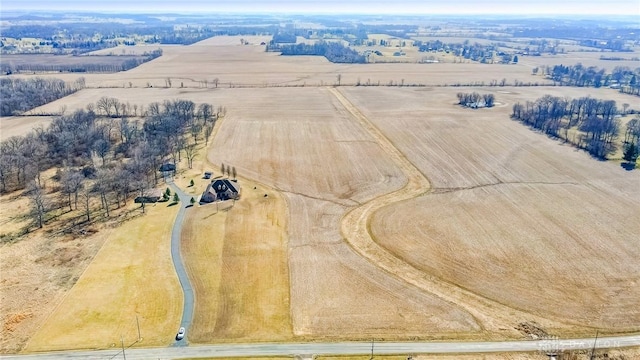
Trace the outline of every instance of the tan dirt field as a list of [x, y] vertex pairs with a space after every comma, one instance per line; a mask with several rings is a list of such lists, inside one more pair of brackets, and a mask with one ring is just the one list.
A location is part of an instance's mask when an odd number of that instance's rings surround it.
[[[509, 106], [476, 111], [460, 109], [447, 102], [453, 91], [428, 92], [429, 101], [419, 100], [427, 94], [411, 91], [365, 91], [353, 88], [344, 90], [363, 111], [432, 182], [433, 193], [405, 202], [399, 202], [377, 212], [369, 224], [376, 241], [393, 254], [421, 270], [501, 303], [544, 317], [581, 325], [629, 331], [640, 329], [640, 313], [637, 308], [639, 267], [638, 259], [637, 235], [640, 231], [640, 198], [636, 188], [640, 178], [636, 172], [627, 172], [614, 163], [599, 163], [582, 152], [561, 144], [508, 119]], [[497, 94], [496, 102], [513, 103], [512, 96]], [[389, 108], [413, 103], [412, 108], [398, 113]], [[461, 116], [465, 111], [470, 117]]]
[[170, 256], [170, 234], [177, 207], [168, 207], [166, 203], [159, 203], [154, 206], [148, 206], [146, 215], [129, 221], [111, 232], [103, 246], [77, 282], [29, 341], [25, 349], [30, 352], [34, 351], [91, 348], [106, 348], [118, 346], [122, 336], [126, 345], [138, 340], [136, 316], [138, 317], [142, 339], [141, 344], [145, 346], [158, 346], [170, 344], [180, 320], [182, 305], [182, 295]]
[[[474, 332], [479, 329], [474, 319], [453, 305], [407, 286], [357, 255], [341, 239], [338, 223], [348, 207], [366, 201], [402, 185], [404, 177], [387, 158], [374, 140], [365, 132], [327, 89], [306, 89], [284, 88], [267, 91], [245, 89], [237, 100], [246, 106], [235, 105], [229, 100], [224, 102], [229, 110], [211, 151], [210, 158], [237, 166], [239, 172], [284, 192], [289, 206], [289, 256], [291, 276], [291, 297], [293, 328], [296, 335], [317, 338], [366, 338], [372, 335], [391, 338], [413, 336], [460, 332]], [[251, 105], [246, 107], [247, 99], [251, 99]], [[291, 98], [298, 99], [293, 103], [288, 103]], [[227, 149], [244, 149], [235, 152]]]
[[36, 128], [41, 126], [46, 128], [52, 121], [52, 116], [14, 116], [10, 117], [0, 117], [0, 141], [4, 141], [12, 136], [19, 135], [24, 135]]
[[[391, 81], [400, 82], [403, 77], [407, 83], [431, 85], [484, 82], [506, 78], [510, 84], [516, 79], [527, 82], [531, 76], [531, 68], [525, 65], [453, 64], [404, 64], [401, 68], [394, 64], [332, 64], [322, 57], [312, 56], [281, 56], [277, 53], [265, 53], [265, 47], [247, 37], [253, 45], [240, 45], [239, 37], [213, 37], [189, 46], [162, 46], [163, 56], [126, 72], [111, 74], [83, 74], [88, 87], [129, 87], [129, 81], [135, 87], [146, 87], [148, 83], [154, 87], [164, 87], [166, 78], [171, 77], [173, 87], [179, 87], [182, 82], [185, 87], [200, 87], [203, 80], [208, 80], [208, 87], [214, 87], [212, 79], [219, 78], [219, 87], [241, 86], [320, 85], [331, 85], [337, 83], [337, 75], [342, 74], [342, 84], [355, 84], [359, 78], [363, 84], [368, 80], [373, 84], [387, 84]], [[75, 81], [79, 76], [75, 74], [54, 74], [49, 76]], [[15, 75], [20, 78], [34, 75]]]

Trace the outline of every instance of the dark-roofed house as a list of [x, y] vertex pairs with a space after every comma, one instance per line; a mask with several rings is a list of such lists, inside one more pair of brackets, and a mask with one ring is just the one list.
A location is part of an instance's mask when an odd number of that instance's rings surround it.
[[238, 199], [240, 195], [240, 187], [237, 182], [226, 179], [217, 179], [219, 180], [212, 181], [207, 187], [200, 199], [200, 202], [207, 203], [213, 202], [217, 200], [223, 201], [230, 199]]

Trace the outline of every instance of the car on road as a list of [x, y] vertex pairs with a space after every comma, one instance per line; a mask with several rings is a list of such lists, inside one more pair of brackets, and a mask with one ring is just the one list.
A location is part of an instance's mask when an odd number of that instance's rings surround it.
[[185, 331], [186, 331], [184, 327], [180, 327], [180, 328], [177, 334], [176, 335], [175, 339], [178, 340], [178, 341], [183, 339], [185, 335]]

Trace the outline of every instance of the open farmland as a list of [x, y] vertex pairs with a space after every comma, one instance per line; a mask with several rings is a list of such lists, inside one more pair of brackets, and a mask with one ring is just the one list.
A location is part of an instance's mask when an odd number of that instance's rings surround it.
[[[583, 153], [540, 135], [508, 119], [509, 106], [476, 111], [457, 109], [447, 97], [453, 98], [453, 91], [430, 92], [347, 89], [347, 93], [362, 110], [432, 182], [432, 193], [379, 210], [371, 220], [372, 233], [376, 241], [390, 252], [421, 270], [501, 303], [541, 316], [579, 325], [622, 330], [637, 330], [640, 325], [640, 314], [637, 309], [639, 275], [637, 235], [640, 231], [638, 181], [638, 173], [625, 171], [615, 164], [596, 162]], [[514, 94], [497, 94], [497, 101], [509, 104], [514, 101]], [[406, 110], [401, 112], [392, 111], [399, 104]]]
[[[479, 327], [471, 316], [454, 305], [406, 285], [357, 255], [342, 239], [338, 225], [347, 208], [403, 186], [404, 177], [383, 153], [377, 144], [356, 122], [327, 89], [288, 89], [245, 90], [237, 98], [244, 106], [225, 103], [230, 109], [212, 147], [209, 159], [235, 165], [240, 173], [259, 180], [283, 192], [287, 198], [289, 209], [289, 257], [291, 285], [291, 307], [294, 335], [317, 338], [368, 338], [372, 336], [390, 338], [478, 331]], [[247, 106], [247, 99], [251, 99], [251, 106]]]
[[[240, 45], [239, 37], [218, 37], [189, 46], [163, 46], [164, 56], [129, 71], [116, 74], [86, 74], [88, 88], [33, 110], [32, 114], [81, 110], [105, 95], [142, 108], [153, 102], [180, 99], [226, 107], [227, 114], [210, 146], [208, 158], [216, 172], [221, 163], [234, 166], [242, 177], [259, 182], [256, 189], [273, 195], [243, 199], [228, 213], [212, 215], [213, 206], [194, 209], [184, 240], [196, 254], [190, 268], [199, 296], [191, 335], [195, 342], [299, 339], [303, 340], [449, 338], [498, 338], [523, 336], [513, 327], [533, 318], [554, 334], [589, 334], [595, 326], [611, 332], [637, 331], [640, 327], [637, 303], [640, 275], [637, 235], [640, 231], [639, 173], [623, 171], [618, 164], [595, 161], [583, 152], [544, 137], [509, 119], [512, 105], [546, 95], [611, 99], [639, 110], [637, 98], [608, 89], [557, 87], [441, 87], [446, 84], [485, 82], [495, 80], [545, 82], [544, 77], [531, 75], [532, 64], [502, 65], [464, 64], [332, 64], [319, 57], [284, 57], [265, 52], [262, 45]], [[69, 347], [111, 347], [121, 330], [131, 333], [137, 308], [129, 302], [124, 313], [117, 313], [124, 300], [118, 297], [96, 301], [91, 294], [93, 283], [120, 286], [121, 281], [147, 285], [148, 278], [90, 278], [98, 265], [104, 274], [116, 268], [128, 270], [163, 267], [158, 272], [168, 276], [166, 258], [159, 264], [127, 264], [135, 251], [144, 252], [149, 243], [129, 243], [113, 237], [48, 321], [32, 320], [29, 330], [45, 323], [29, 344], [29, 351]], [[393, 261], [382, 264], [354, 249], [344, 218], [360, 209], [363, 239], [370, 235]], [[163, 330], [151, 339], [152, 328], [143, 328], [144, 345], [169, 343], [179, 316], [179, 304], [170, 302], [166, 323], [152, 318], [141, 327], [156, 325]], [[492, 92], [496, 95], [497, 108], [472, 110], [455, 106], [457, 92]], [[46, 125], [50, 117], [4, 117], [0, 123], [0, 138], [22, 134], [33, 124]], [[108, 341], [86, 335], [101, 323], [90, 324], [92, 305], [124, 327], [99, 329]], [[432, 279], [469, 293], [461, 303], [429, 286]], [[384, 85], [405, 83], [435, 85], [426, 87], [351, 87], [357, 82]], [[209, 248], [197, 222], [217, 218], [204, 228], [213, 239], [224, 239]], [[173, 277], [140, 298], [171, 288], [172, 299], [177, 296]], [[12, 260], [32, 247], [6, 244], [2, 255], [15, 251]], [[277, 229], [262, 231], [269, 223], [286, 216]], [[81, 324], [63, 321], [68, 314], [77, 314]], [[51, 75], [74, 82], [78, 74]], [[384, 264], [398, 264], [410, 272], [396, 271]], [[246, 260], [270, 270], [260, 274]], [[148, 235], [123, 227], [138, 239]], [[263, 38], [244, 37], [254, 44]], [[340, 74], [342, 87], [333, 88]], [[33, 334], [23, 331], [21, 342]], [[197, 163], [201, 171], [211, 164]]]

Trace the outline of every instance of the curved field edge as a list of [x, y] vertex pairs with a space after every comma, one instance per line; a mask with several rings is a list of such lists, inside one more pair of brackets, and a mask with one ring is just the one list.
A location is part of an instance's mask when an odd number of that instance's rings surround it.
[[295, 89], [283, 88], [264, 91], [257, 89], [239, 89], [243, 96], [227, 97], [226, 92], [219, 92], [229, 110], [208, 155], [212, 162], [234, 165], [243, 176], [258, 180], [284, 194], [290, 214], [288, 255], [291, 287], [291, 309], [294, 335], [299, 339], [327, 340], [350, 339], [369, 339], [456, 338], [460, 333], [475, 334], [480, 328], [471, 316], [455, 305], [423, 292], [390, 275], [357, 254], [343, 241], [338, 224], [344, 213], [352, 206], [402, 186], [407, 178], [384, 153], [376, 142], [326, 88], [311, 88]]
[[[549, 185], [568, 186], [584, 182], [591, 187], [602, 187], [605, 177], [599, 172], [590, 178], [582, 169], [587, 169], [587, 165], [600, 166], [600, 163], [586, 163], [592, 160], [581, 154], [573, 154], [572, 157], [583, 158], [577, 163], [571, 162], [567, 159], [555, 160], [544, 158], [551, 171], [548, 175], [541, 169], [537, 172], [531, 169], [530, 161], [522, 163], [524, 154], [532, 151], [534, 155], [541, 156], [536, 152], [546, 152], [545, 148], [537, 148], [554, 141], [547, 139], [538, 139], [539, 135], [513, 125], [519, 125], [499, 120], [499, 116], [504, 115], [507, 120], [509, 115], [489, 112], [468, 112], [480, 118], [474, 121], [457, 119], [451, 112], [461, 111], [453, 109], [445, 102], [432, 101], [431, 104], [436, 103], [435, 110], [424, 110], [429, 106], [420, 105], [415, 94], [410, 95], [415, 98], [407, 102], [408, 96], [397, 98], [382, 90], [373, 90], [384, 94], [387, 98], [377, 96], [372, 110], [370, 105], [364, 105], [368, 116], [373, 115], [378, 125], [382, 120], [391, 125], [384, 128], [385, 133], [391, 133], [394, 140], [401, 139], [403, 144], [420, 144], [420, 146], [411, 148], [408, 155], [412, 162], [416, 161], [416, 154], [422, 155], [418, 161], [421, 169], [428, 169], [429, 175], [435, 175], [436, 181], [435, 193], [460, 191], [478, 188], [478, 193], [492, 188], [492, 180], [496, 185], [515, 183], [528, 183], [532, 185]], [[423, 206], [409, 205], [416, 203], [407, 196], [407, 201], [390, 205], [399, 208], [405, 208], [404, 212], [393, 213], [387, 212], [377, 218], [384, 220], [386, 225], [396, 231], [387, 235], [384, 242], [379, 239], [380, 234], [373, 234], [374, 242], [367, 239], [363, 243], [354, 245], [368, 252], [374, 262], [378, 262], [380, 257], [388, 257], [388, 270], [392, 272], [398, 270], [404, 261], [410, 263], [408, 271], [414, 271], [416, 276], [431, 274], [431, 277], [453, 286], [472, 284], [474, 276], [481, 276], [481, 269], [475, 268], [476, 272], [466, 272], [466, 282], [455, 282], [459, 279], [443, 276], [442, 271], [436, 271], [432, 268], [427, 268], [429, 262], [419, 257], [426, 254], [419, 248], [425, 244], [415, 239], [419, 239], [419, 226], [428, 227], [429, 219], [418, 216], [427, 207], [432, 213], [433, 218], [438, 218], [438, 209], [447, 209], [447, 203], [440, 203], [435, 207], [424, 206], [424, 201], [419, 204]], [[486, 300], [486, 292], [477, 291], [481, 289], [464, 286], [462, 288], [470, 288], [475, 291], [469, 293], [490, 303], [498, 304], [503, 303], [508, 306], [504, 307], [503, 326], [511, 329], [521, 321], [535, 319], [546, 328], [564, 334], [575, 334], [588, 333], [594, 331], [592, 326], [598, 326], [597, 317], [603, 315], [601, 311], [592, 314], [585, 324], [584, 320], [579, 326], [575, 326], [575, 321], [570, 317], [557, 316], [551, 311], [518, 311], [514, 309], [520, 307], [499, 297], [490, 297], [494, 300]], [[399, 116], [397, 122], [402, 125], [402, 129], [408, 128], [412, 129], [411, 135], [416, 139], [408, 139], [400, 129], [395, 127], [394, 121], [384, 120], [381, 116], [390, 104], [396, 103], [409, 104], [412, 108], [408, 117]], [[480, 127], [488, 127], [492, 130], [497, 130], [511, 134], [518, 146], [514, 149], [504, 145], [504, 138], [482, 135], [476, 131]], [[455, 258], [458, 249], [451, 247], [441, 251], [445, 254], [448, 262], [462, 269], [467, 265], [472, 266], [474, 258], [468, 258], [461, 260]], [[365, 96], [364, 90], [354, 89], [346, 89], [349, 95], [357, 94], [356, 98], [360, 104], [372, 104], [370, 94]], [[571, 311], [580, 308], [582, 302], [579, 296], [565, 299], [565, 311]], [[626, 209], [627, 213], [618, 214], [623, 218], [632, 219], [637, 207], [628, 201], [622, 201], [621, 208]], [[626, 294], [630, 305], [634, 297], [630, 295], [631, 278], [625, 280], [627, 285], [622, 284], [612, 291], [622, 292], [623, 298]], [[393, 248], [401, 246], [406, 232], [413, 234], [414, 240], [411, 246], [403, 246], [404, 252], [400, 254]], [[365, 226], [367, 215], [363, 214], [348, 214], [344, 222], [350, 224], [354, 221], [359, 221]], [[616, 184], [624, 184], [624, 178], [620, 181], [609, 182], [611, 187], [604, 195], [614, 195], [619, 197]], [[451, 228], [456, 228], [456, 221], [465, 220], [456, 218], [449, 219], [445, 216], [441, 216], [440, 223], [448, 223]], [[485, 150], [487, 148], [495, 150], [487, 142], [492, 141], [505, 148], [504, 151], [493, 152]], [[563, 172], [561, 167], [562, 163], [576, 164], [575, 169], [567, 173]], [[416, 134], [424, 133], [421, 127], [432, 131], [433, 135], [428, 138], [419, 138]], [[445, 235], [439, 234], [439, 244], [442, 249], [446, 248], [448, 243]], [[635, 329], [633, 321], [626, 320], [629, 325], [617, 331], [631, 331]], [[508, 165], [517, 159], [521, 161], [520, 168], [509, 169]], [[449, 153], [454, 150], [461, 154], [467, 154], [472, 158], [454, 157]], [[473, 170], [473, 176], [466, 178], [455, 175]], [[627, 188], [629, 188], [629, 176], [634, 176], [624, 173], [619, 176], [627, 178]], [[482, 216], [491, 217], [491, 209], [487, 208]], [[628, 233], [633, 233], [632, 229], [624, 231], [626, 240], [631, 238]], [[487, 309], [489, 314], [495, 312], [494, 305]], [[544, 296], [545, 288], [539, 289], [539, 296]], [[437, 194], [428, 194], [421, 198], [428, 199]], [[412, 149], [429, 149], [433, 150], [417, 152]], [[474, 134], [472, 138], [463, 131], [468, 127], [468, 134]], [[467, 164], [469, 169], [463, 170], [460, 166]], [[591, 220], [595, 224], [603, 224], [602, 220], [596, 221]], [[343, 232], [348, 232], [350, 228], [343, 226]], [[606, 214], [611, 214], [611, 206], [606, 210]], [[637, 223], [630, 222], [633, 228], [637, 228]], [[474, 148], [476, 144], [484, 145], [484, 149], [482, 147]], [[611, 164], [605, 164], [611, 168], [615, 171], [615, 167]], [[490, 283], [484, 283], [485, 288], [493, 285]], [[434, 260], [434, 257], [425, 256], [425, 259]], [[489, 167], [490, 171], [486, 170], [486, 164], [492, 164]], [[398, 194], [390, 195], [398, 200]], [[589, 307], [584, 307], [582, 311], [589, 311]], [[460, 139], [449, 136], [450, 132]], [[543, 318], [549, 318], [554, 320], [548, 322]], [[633, 265], [632, 261], [627, 261], [627, 265]], [[406, 154], [407, 147], [401, 147]], [[479, 150], [475, 155], [471, 152], [475, 150]], [[466, 232], [467, 237], [474, 232]], [[483, 186], [482, 181], [490, 182]], [[347, 241], [353, 239], [346, 235]], [[537, 139], [532, 145], [531, 139]], [[507, 276], [510, 272], [501, 272]], [[452, 295], [448, 290], [446, 296]], [[519, 296], [517, 292], [511, 296]], [[509, 308], [513, 314], [509, 316]], [[455, 145], [465, 146], [464, 149]], [[482, 158], [487, 153], [487, 159]], [[454, 185], [460, 187], [446, 187]], [[619, 229], [613, 233], [620, 233]], [[483, 249], [485, 256], [487, 250]], [[505, 109], [498, 112], [504, 113]], [[495, 154], [500, 154], [497, 159]], [[410, 94], [408, 90], [404, 94]], [[436, 121], [430, 122], [430, 118]], [[430, 164], [424, 167], [424, 163]], [[394, 201], [390, 198], [390, 204]], [[572, 260], [568, 258], [564, 262]], [[610, 259], [619, 258], [614, 256]], [[632, 205], [630, 207], [622, 204]], [[405, 257], [409, 256], [411, 261]], [[405, 274], [403, 270], [399, 273]], [[421, 123], [415, 120], [420, 119]], [[494, 162], [487, 163], [487, 160]]]
[[[629, 206], [608, 206], [605, 213], [615, 214], [606, 220], [612, 227], [601, 227], [600, 212], [591, 210], [603, 206], [606, 200], [592, 194], [590, 188], [573, 185], [505, 184], [489, 189], [461, 190], [457, 193], [431, 194], [379, 209], [371, 218], [370, 231], [377, 244], [390, 253], [424, 272], [501, 303], [528, 313], [573, 325], [565, 329], [552, 329], [554, 334], [572, 335], [589, 334], [596, 328], [611, 334], [639, 331], [637, 300], [638, 296], [635, 278], [637, 253], [632, 244], [634, 223], [625, 213]], [[576, 226], [566, 219], [574, 214], [581, 225]], [[558, 206], [563, 200], [572, 207]], [[571, 208], [581, 209], [577, 214]], [[386, 220], [392, 217], [396, 222]]]

